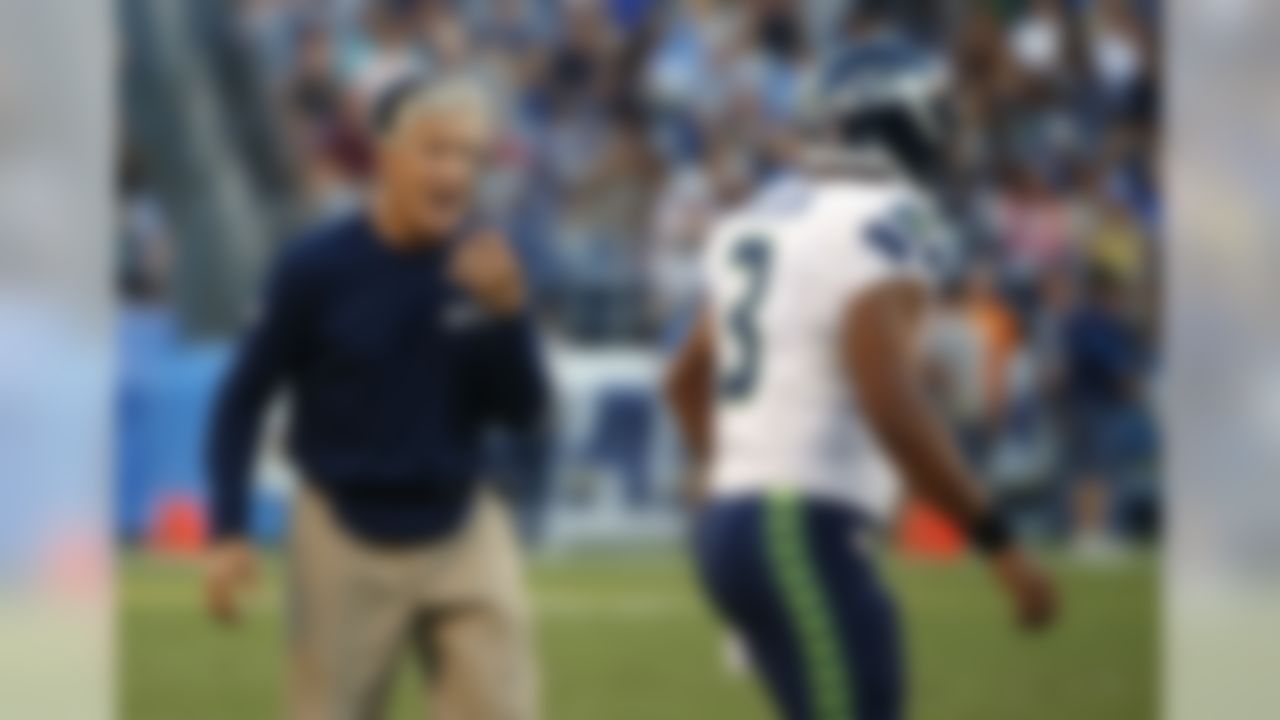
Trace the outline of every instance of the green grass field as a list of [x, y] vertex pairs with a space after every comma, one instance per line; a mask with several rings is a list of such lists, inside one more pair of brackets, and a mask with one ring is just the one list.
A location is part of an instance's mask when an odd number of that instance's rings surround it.
[[[981, 567], [971, 563], [942, 566], [894, 562], [888, 571], [903, 600], [909, 638], [912, 719], [927, 720], [1147, 720], [1155, 717], [1157, 587], [1155, 565], [1148, 557], [1123, 566], [1094, 569], [1056, 563], [1066, 600], [1063, 622], [1047, 637], [1026, 637], [1013, 631]], [[538, 561], [530, 568], [538, 617], [547, 719], [556, 720], [748, 720], [771, 717], [753, 683], [723, 671], [720, 633], [702, 603], [688, 568], [676, 553], [668, 556], [578, 558]], [[199, 573], [192, 565], [133, 554], [123, 562], [121, 595], [122, 717], [131, 720], [265, 720], [279, 717], [282, 620], [275, 568], [243, 625], [231, 631], [214, 627], [200, 614]], [[408, 661], [396, 688], [393, 718], [425, 718], [416, 673]]]

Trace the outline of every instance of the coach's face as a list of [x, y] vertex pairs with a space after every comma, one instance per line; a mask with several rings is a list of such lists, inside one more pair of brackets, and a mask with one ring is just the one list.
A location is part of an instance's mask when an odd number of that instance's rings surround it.
[[379, 146], [379, 180], [391, 198], [402, 220], [416, 234], [433, 238], [454, 231], [472, 207], [482, 170], [488, 158], [492, 141], [492, 131], [487, 119], [471, 109], [423, 108], [409, 108]]

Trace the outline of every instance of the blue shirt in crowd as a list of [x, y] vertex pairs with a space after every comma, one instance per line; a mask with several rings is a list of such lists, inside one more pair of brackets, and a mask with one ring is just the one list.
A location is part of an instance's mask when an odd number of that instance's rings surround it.
[[394, 542], [429, 539], [451, 531], [465, 516], [480, 475], [480, 437], [491, 424], [529, 424], [541, 417], [548, 393], [531, 322], [527, 317], [493, 318], [448, 279], [449, 256], [464, 239], [461, 235], [415, 251], [394, 249], [379, 240], [368, 217], [362, 212], [314, 230], [287, 248], [272, 272], [262, 310], [237, 354], [218, 400], [209, 444], [213, 527], [218, 537], [245, 533], [250, 502], [250, 481], [262, 417], [273, 391], [284, 387], [291, 395], [290, 451], [305, 478], [329, 499], [339, 520], [366, 539]]
[[1133, 328], [1114, 312], [1098, 305], [1086, 304], [1067, 318], [1065, 346], [1068, 394], [1079, 401], [1104, 406], [1122, 406], [1132, 401], [1136, 383], [1143, 373], [1145, 362], [1141, 344]]

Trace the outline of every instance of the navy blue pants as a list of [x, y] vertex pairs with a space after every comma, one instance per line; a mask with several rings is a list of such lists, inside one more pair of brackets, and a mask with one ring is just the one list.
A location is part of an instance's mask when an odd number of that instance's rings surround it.
[[751, 659], [783, 716], [791, 720], [898, 720], [903, 717], [903, 669], [896, 606], [879, 581], [872, 560], [858, 548], [854, 538], [864, 526], [853, 511], [837, 505], [786, 494], [715, 501], [703, 510], [697, 522], [695, 541], [699, 571], [711, 599], [724, 620], [736, 630], [748, 646]]

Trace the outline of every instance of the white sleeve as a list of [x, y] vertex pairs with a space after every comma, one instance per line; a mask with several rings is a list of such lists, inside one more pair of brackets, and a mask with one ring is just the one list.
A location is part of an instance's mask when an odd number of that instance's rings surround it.
[[845, 215], [844, 227], [827, 232], [828, 241], [836, 243], [831, 257], [845, 259], [830, 268], [837, 293], [846, 296], [888, 281], [903, 279], [918, 281], [932, 288], [936, 282], [947, 241], [944, 235], [945, 226], [930, 205], [917, 195], [897, 191], [876, 204], [874, 211]]

